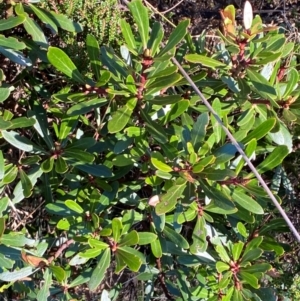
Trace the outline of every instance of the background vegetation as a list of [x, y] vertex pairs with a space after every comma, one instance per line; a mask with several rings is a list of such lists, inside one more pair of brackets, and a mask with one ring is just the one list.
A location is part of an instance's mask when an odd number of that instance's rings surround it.
[[156, 300], [292, 300], [299, 300], [299, 244], [292, 239], [287, 226], [233, 144], [229, 141], [216, 120], [189, 85], [174, 63], [173, 57], [180, 62], [244, 150], [299, 230], [298, 197], [299, 84], [298, 64], [299, 48], [296, 35], [290, 35], [283, 26], [265, 26], [259, 14], [252, 19], [251, 7], [246, 9], [243, 22], [238, 23], [234, 5], [227, 6], [222, 13], [222, 29], [194, 37], [189, 33], [190, 19], [179, 20], [174, 29], [139, 0], [133, 0], [127, 8], [112, 0], [98, 2], [93, 1], [63, 2], [1, 2], [2, 16], [0, 23], [0, 144], [0, 263], [1, 299], [6, 300]]

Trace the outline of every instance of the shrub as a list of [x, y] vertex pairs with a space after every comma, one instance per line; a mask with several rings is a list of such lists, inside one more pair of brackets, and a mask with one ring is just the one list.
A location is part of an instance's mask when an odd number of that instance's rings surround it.
[[[162, 47], [164, 32], [159, 22], [149, 25], [148, 12], [140, 0], [134, 0], [128, 5], [138, 28], [138, 36], [134, 35], [130, 25], [125, 20], [121, 20], [122, 33], [125, 43], [119, 50], [106, 46], [100, 46], [96, 37], [88, 33], [86, 39], [87, 53], [93, 75], [82, 75], [70, 57], [60, 48], [46, 45], [48, 55], [44, 60], [59, 71], [61, 86], [52, 87], [51, 99], [45, 101], [30, 85], [30, 97], [22, 105], [24, 109], [21, 117], [15, 111], [3, 108], [0, 120], [2, 143], [0, 155], [0, 184], [2, 196], [0, 211], [0, 250], [2, 290], [9, 289], [27, 300], [45, 300], [49, 297], [68, 300], [82, 297], [82, 286], [87, 285], [90, 294], [97, 292], [108, 271], [118, 274], [129, 270], [144, 287], [144, 295], [147, 300], [164, 295], [167, 299], [188, 300], [277, 300], [271, 281], [265, 281], [266, 274], [271, 277], [272, 265], [290, 246], [275, 241], [274, 234], [289, 231], [283, 219], [276, 217], [274, 206], [232, 143], [228, 141], [216, 120], [190, 88], [171, 60], [175, 56], [184, 66], [253, 162], [261, 175], [270, 179], [276, 167], [284, 169], [284, 160], [292, 150], [293, 137], [288, 128], [289, 123], [298, 121], [298, 75], [293, 51], [295, 44], [287, 41], [279, 28], [264, 28], [259, 16], [243, 27], [236, 26], [234, 6], [228, 6], [223, 13], [225, 27], [215, 53], [211, 57], [207, 55], [202, 38], [193, 42], [188, 32], [189, 20], [181, 21]], [[101, 298], [115, 300], [121, 289], [116, 286], [101, 291]], [[36, 22], [19, 11], [18, 22]], [[40, 10], [50, 18], [44, 22], [57, 21], [57, 15]], [[282, 177], [276, 177], [277, 184], [281, 185]], [[40, 18], [42, 13], [30, 6]], [[35, 46], [40, 56], [44, 52]], [[25, 203], [29, 214], [25, 217]], [[46, 221], [47, 231], [41, 223]]]

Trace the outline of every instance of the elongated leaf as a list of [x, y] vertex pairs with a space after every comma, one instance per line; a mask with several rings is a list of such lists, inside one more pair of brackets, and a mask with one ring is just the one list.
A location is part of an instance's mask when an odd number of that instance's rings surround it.
[[178, 179], [174, 186], [171, 187], [167, 192], [167, 193], [160, 198], [160, 203], [156, 205], [155, 209], [156, 213], [156, 214], [161, 215], [170, 211], [176, 206], [177, 199], [180, 198], [185, 188], [186, 184], [186, 180], [182, 179]]
[[89, 34], [88, 33], [86, 40], [86, 45], [89, 58], [91, 62], [91, 67], [94, 74], [97, 80], [99, 80], [101, 76], [101, 71], [100, 73], [101, 68], [100, 53], [100, 48], [97, 40], [93, 35]]
[[81, 214], [85, 211], [83, 209], [79, 204], [72, 200], [66, 200], [65, 203], [65, 205], [73, 211], [77, 213]]
[[19, 15], [21, 16], [11, 17], [10, 17], [7, 19], [0, 20], [0, 31], [9, 30], [7, 29], [13, 28], [25, 22], [26, 17], [23, 15]]
[[131, 52], [135, 55], [137, 55], [137, 51], [136, 50], [137, 48], [135, 39], [131, 29], [131, 26], [123, 19], [121, 19], [120, 24], [122, 34], [126, 43], [126, 45]]
[[71, 158], [76, 159], [77, 162], [91, 163], [93, 162], [95, 158], [94, 155], [83, 150], [77, 149], [76, 148], [72, 149], [69, 148], [64, 151], [63, 156], [65, 158]]
[[206, 56], [197, 54], [189, 54], [185, 56], [185, 58], [186, 60], [193, 63], [198, 63], [206, 67], [208, 67], [214, 69], [217, 67], [225, 67], [226, 65], [226, 64]]
[[[281, 146], [279, 146], [274, 149], [271, 154], [256, 167], [257, 171], [261, 174], [265, 173], [266, 171], [271, 170], [281, 164], [283, 160], [289, 153], [289, 151], [287, 147], [283, 145]], [[244, 178], [250, 178], [253, 176], [252, 173], [250, 174], [249, 174]]]
[[19, 42], [16, 38], [12, 37], [5, 37], [4, 35], [0, 35], [0, 45], [4, 47], [11, 48], [17, 50], [21, 50], [26, 48], [26, 44], [22, 42]]
[[42, 22], [46, 24], [51, 30], [53, 34], [56, 34], [58, 31], [57, 27], [54, 21], [46, 14], [45, 14], [43, 10], [36, 6], [31, 4], [29, 4], [29, 6], [32, 10]]
[[138, 242], [139, 245], [145, 245], [150, 244], [156, 240], [157, 239], [157, 235], [153, 233], [149, 232], [138, 232], [139, 241]]
[[33, 186], [29, 178], [25, 172], [22, 169], [20, 170], [19, 171], [21, 183], [23, 190], [24, 197], [27, 198], [31, 195]]
[[[123, 262], [133, 271], [136, 272], [139, 270], [142, 263], [141, 259], [133, 253], [131, 252], [130, 251], [131, 248], [120, 247], [117, 251], [115, 256], [118, 257], [120, 257]], [[133, 248], [132, 250], [134, 250]]]
[[194, 123], [193, 128], [191, 132], [191, 144], [193, 145], [195, 152], [198, 152], [199, 149], [203, 140], [204, 140], [206, 134], [206, 130], [209, 120], [209, 118], [208, 113], [203, 113], [198, 116], [196, 123]]
[[189, 247], [189, 245], [185, 238], [181, 235], [172, 229], [168, 226], [166, 226], [163, 231], [164, 235], [171, 241], [179, 247], [184, 249], [188, 249]]
[[155, 167], [159, 170], [163, 171], [164, 172], [170, 172], [174, 170], [170, 167], [170, 166], [166, 164], [163, 156], [158, 152], [153, 152], [151, 155], [151, 162], [154, 166]]
[[181, 42], [180, 41], [184, 38], [187, 33], [187, 28], [189, 25], [190, 21], [188, 18], [187, 20], [181, 21], [173, 31], [171, 34], [165, 47], [160, 51], [158, 56], [160, 56], [160, 57], [167, 53], [177, 45]]
[[163, 89], [167, 89], [168, 87], [172, 86], [182, 78], [180, 74], [176, 73], [174, 73], [170, 75], [165, 77], [156, 79], [155, 81], [151, 81], [151, 83], [149, 86], [145, 85], [146, 88], [147, 86], [147, 95], [152, 95], [159, 91]]
[[137, 232], [134, 230], [127, 234], [128, 235], [122, 236], [122, 237], [118, 244], [118, 246], [122, 247], [123, 246], [130, 246], [138, 244], [139, 240], [139, 237], [138, 232]]
[[52, 274], [50, 271], [50, 269], [46, 269], [46, 270], [43, 276], [44, 280], [43, 284], [39, 291], [37, 295], [37, 301], [43, 301], [47, 300], [50, 295], [50, 288], [52, 284]]
[[0, 274], [0, 280], [4, 281], [5, 282], [9, 282], [13, 281], [14, 282], [22, 279], [27, 277], [33, 273], [33, 267], [29, 266], [18, 270], [16, 269], [15, 271], [11, 272], [4, 272]]
[[163, 38], [164, 34], [161, 24], [159, 22], [155, 22], [152, 27], [151, 35], [149, 40], [148, 43], [148, 49], [152, 50], [151, 51], [151, 56], [155, 56], [160, 46], [160, 44]]
[[135, 21], [138, 26], [138, 28], [143, 47], [143, 49], [147, 49], [147, 43], [149, 35], [149, 24], [148, 9], [143, 5], [141, 0], [132, 0], [128, 5], [129, 8]]
[[60, 14], [58, 14], [52, 11], [50, 12], [54, 21], [57, 25], [58, 26], [67, 31], [72, 32], [78, 32], [76, 33], [82, 32], [83, 29], [81, 25], [80, 24], [69, 19], [68, 18], [67, 16]]
[[6, 48], [0, 46], [0, 53], [1, 53], [9, 59], [14, 62], [22, 66], [26, 66], [27, 67], [32, 66], [32, 62], [29, 58], [25, 58], [23, 54], [21, 52], [13, 50], [14, 49]]
[[4, 102], [9, 96], [10, 94], [10, 89], [8, 88], [0, 88], [0, 103]]
[[258, 279], [252, 274], [242, 271], [238, 273], [240, 274], [242, 280], [243, 280], [254, 288], [257, 289], [261, 286], [258, 283]]
[[112, 173], [110, 169], [104, 165], [88, 164], [76, 164], [75, 167], [80, 170], [87, 173], [98, 177], [102, 177], [106, 178], [108, 177], [112, 177]]
[[162, 256], [162, 250], [160, 242], [160, 241], [158, 238], [152, 242], [151, 243], [151, 250], [153, 254], [156, 258], [161, 258]]
[[85, 84], [85, 81], [83, 77], [80, 73], [75, 65], [72, 61], [64, 51], [58, 48], [54, 47], [49, 47], [49, 49], [47, 55], [48, 59], [53, 66], [66, 75], [76, 81], [82, 84]]
[[48, 41], [39, 25], [31, 18], [26, 14], [26, 18], [24, 24], [23, 22], [24, 27], [29, 35], [31, 35], [32, 38], [34, 42], [46, 48], [48, 45]]
[[241, 143], [246, 144], [253, 139], [256, 139], [256, 141], [262, 138], [269, 133], [276, 123], [276, 119], [274, 118], [270, 118], [265, 121], [258, 126], [252, 131], [247, 135], [248, 136], [241, 141], [243, 142]]
[[88, 286], [91, 291], [95, 291], [105, 277], [106, 271], [110, 265], [111, 259], [111, 253], [110, 248], [106, 248], [99, 257], [97, 266], [96, 267], [93, 271], [92, 275], [89, 281]]
[[137, 98], [133, 98], [127, 102], [127, 104], [117, 111], [108, 122], [108, 129], [110, 133], [116, 133], [121, 131], [127, 124], [132, 114], [137, 102]]
[[19, 135], [17, 132], [11, 131], [2, 131], [3, 138], [9, 143], [19, 149], [27, 152], [36, 153], [40, 153], [45, 152], [37, 146], [28, 139], [24, 137]]

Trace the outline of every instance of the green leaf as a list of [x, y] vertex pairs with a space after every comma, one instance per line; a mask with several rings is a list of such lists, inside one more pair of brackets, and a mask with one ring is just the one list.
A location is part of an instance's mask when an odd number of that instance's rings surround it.
[[247, 210], [256, 214], [264, 214], [264, 209], [252, 198], [247, 195], [241, 191], [237, 189], [234, 190], [227, 193], [230, 194], [230, 195], [233, 201], [239, 204], [239, 205]]
[[18, 270], [19, 269], [16, 269], [13, 271], [12, 272], [8, 271], [1, 273], [0, 274], [0, 280], [4, 281], [5, 282], [14, 282], [25, 278], [33, 274], [33, 267], [29, 266], [28, 267], [22, 268]]
[[103, 251], [101, 255], [99, 256], [98, 263], [96, 267], [93, 271], [91, 277], [89, 281], [88, 286], [91, 291], [95, 291], [98, 287], [104, 278], [106, 274], [106, 271], [110, 265], [111, 259], [111, 253], [110, 248], [107, 248], [107, 249]]
[[111, 118], [108, 122], [108, 129], [110, 133], [116, 133], [121, 131], [127, 124], [132, 114], [137, 102], [137, 98], [132, 98], [121, 108], [115, 113], [112, 116], [112, 120]]
[[158, 124], [151, 120], [150, 116], [143, 110], [140, 111], [141, 116], [144, 120], [146, 123], [146, 127], [150, 134], [154, 136], [152, 137], [160, 143], [164, 144], [168, 142], [168, 139], [163, 128]]
[[192, 234], [193, 243], [190, 247], [190, 252], [193, 254], [199, 254], [199, 252], [205, 252], [207, 248], [208, 244], [207, 240], [206, 239], [207, 232], [206, 229], [206, 222], [204, 216], [198, 216], [197, 219], [197, 221]]
[[123, 19], [121, 19], [120, 22], [120, 26], [127, 48], [135, 55], [137, 55], [137, 50], [136, 52], [137, 47], [135, 39], [131, 29], [131, 25]]
[[43, 153], [44, 151], [37, 146], [28, 139], [24, 137], [19, 135], [18, 133], [14, 131], [10, 131], [8, 132], [3, 130], [2, 133], [3, 138], [9, 143], [15, 147], [21, 150], [32, 153]]
[[182, 78], [180, 74], [176, 73], [174, 73], [170, 75], [162, 78], [158, 78], [153, 81], [149, 81], [149, 86], [145, 85], [146, 88], [147, 86], [146, 95], [152, 95], [159, 91], [163, 89], [167, 89], [167, 88], [172, 86]]
[[47, 46], [48, 48], [48, 42], [42, 30], [38, 24], [31, 18], [26, 13], [26, 18], [24, 24], [23, 22], [24, 27], [29, 35], [31, 35], [32, 38], [34, 42], [46, 48]]
[[220, 261], [219, 260], [216, 264], [216, 268], [219, 274], [220, 273], [221, 273], [230, 269], [230, 267], [227, 263]]
[[[0, 45], [6, 48], [11, 48], [17, 50], [22, 50], [26, 48], [26, 44], [23, 42], [19, 42], [16, 38], [12, 37], [5, 37], [4, 35], [0, 35]], [[1, 78], [0, 76], [0, 81], [2, 81]]]
[[[281, 164], [283, 160], [289, 153], [289, 151], [287, 147], [283, 145], [281, 146], [279, 146], [274, 149], [271, 154], [268, 155], [256, 168], [259, 174], [262, 174], [269, 170], [271, 170]], [[249, 174], [244, 178], [250, 178], [252, 177], [252, 173], [250, 174]]]
[[238, 261], [240, 257], [240, 256], [242, 253], [244, 247], [244, 243], [240, 241], [241, 242], [234, 243], [232, 249], [232, 257], [234, 261]]
[[67, 110], [67, 115], [72, 116], [76, 116], [85, 114], [91, 111], [92, 109], [101, 107], [107, 103], [107, 100], [104, 98], [97, 98], [96, 94], [89, 99], [88, 100], [89, 97], [87, 95], [87, 99], [71, 107]]
[[143, 49], [147, 49], [147, 43], [149, 35], [149, 24], [148, 9], [143, 5], [141, 0], [134, 0], [127, 4], [135, 21], [138, 27], [138, 29], [142, 43]]
[[166, 114], [165, 118], [162, 119], [163, 124], [166, 124], [180, 116], [187, 110], [190, 104], [190, 101], [185, 99], [183, 99], [178, 102], [174, 104], [171, 106], [171, 110]]
[[69, 147], [69, 149], [65, 149], [62, 155], [65, 159], [72, 158], [76, 160], [76, 162], [92, 163], [93, 162], [95, 158], [94, 155], [86, 151], [74, 148], [70, 149]]
[[254, 264], [254, 265], [241, 268], [241, 271], [244, 271], [248, 273], [265, 273], [270, 270], [271, 270], [272, 266], [270, 264], [261, 262], [262, 263]]
[[149, 232], [138, 232], [139, 241], [138, 242], [139, 245], [145, 245], [150, 244], [156, 240], [157, 239], [157, 235], [153, 233]]
[[89, 249], [83, 252], [81, 252], [79, 253], [81, 257], [90, 259], [94, 258], [98, 256], [102, 253], [102, 249], [98, 249], [94, 248], [95, 249]]
[[167, 238], [179, 247], [184, 249], [188, 249], [189, 247], [189, 245], [185, 238], [181, 235], [172, 229], [168, 226], [166, 225], [163, 231], [163, 233], [166, 237]]
[[139, 237], [138, 232], [134, 231], [136, 230], [131, 231], [131, 232], [124, 236], [123, 235], [121, 239], [118, 243], [119, 248], [120, 247], [125, 246], [130, 246], [138, 244], [139, 240]]
[[102, 177], [106, 178], [111, 177], [113, 176], [112, 172], [109, 168], [104, 165], [88, 164], [76, 164], [75, 167], [80, 170], [87, 173], [88, 174], [98, 177]]
[[84, 78], [80, 73], [75, 65], [72, 61], [64, 51], [58, 48], [49, 46], [47, 56], [51, 64], [57, 69], [75, 81], [81, 84], [85, 84], [85, 82]]
[[2, 31], [10, 29], [15, 27], [25, 22], [26, 18], [24, 15], [20, 15], [22, 16], [10, 17], [7, 19], [0, 20], [0, 31]]
[[68, 18], [67, 16], [60, 14], [55, 13], [55, 12], [52, 11], [50, 12], [54, 21], [57, 25], [58, 26], [67, 31], [72, 32], [76, 32], [78, 33], [83, 31], [83, 29], [81, 25], [80, 24], [69, 19]]
[[55, 171], [60, 174], [64, 174], [68, 170], [68, 166], [65, 160], [60, 156], [58, 156], [55, 162]]
[[166, 194], [163, 195], [160, 199], [160, 203], [157, 204], [155, 208], [156, 214], [161, 215], [166, 213], [170, 211], [175, 208], [176, 204], [178, 198], [180, 198], [186, 186], [186, 180], [179, 178], [175, 184], [168, 190]]
[[173, 170], [170, 166], [166, 164], [164, 158], [161, 153], [157, 152], [152, 152], [151, 157], [151, 163], [153, 164], [155, 168], [164, 172], [172, 172]]
[[0, 88], [0, 103], [4, 102], [9, 96], [10, 94], [10, 89], [8, 88]]
[[156, 258], [161, 258], [162, 256], [162, 250], [160, 242], [160, 241], [158, 238], [152, 242], [151, 243], [151, 250], [153, 254]]
[[117, 257], [121, 258], [122, 261], [124, 261], [131, 271], [136, 272], [139, 270], [142, 263], [141, 259], [137, 256], [136, 256], [133, 251], [131, 254], [130, 250], [134, 250], [134, 249], [122, 247], [120, 247], [119, 249], [118, 247], [116, 254], [115, 252], [116, 259]]
[[243, 223], [239, 222], [237, 224], [237, 229], [240, 234], [245, 238], [249, 237], [248, 236], [247, 230]]
[[166, 54], [182, 41], [182, 39], [186, 36], [187, 32], [187, 29], [190, 23], [190, 20], [188, 19], [185, 20], [180, 22], [177, 26], [172, 32], [165, 47], [159, 52], [158, 56], [160, 57]]
[[288, 128], [280, 122], [280, 124], [279, 131], [273, 133], [271, 132], [268, 133], [268, 135], [272, 140], [274, 142], [279, 145], [284, 145], [288, 148], [289, 152], [292, 152], [293, 150], [293, 139], [292, 134]]
[[32, 10], [42, 22], [46, 24], [51, 30], [53, 34], [56, 34], [58, 31], [57, 27], [55, 23], [43, 10], [38, 7], [34, 5], [29, 3], [29, 6]]
[[85, 211], [83, 209], [79, 204], [72, 200], [66, 200], [65, 203], [66, 206], [73, 211], [79, 214], [81, 214]]
[[164, 33], [161, 25], [159, 22], [155, 22], [152, 27], [152, 29], [149, 41], [148, 42], [148, 49], [152, 50], [151, 51], [151, 56], [155, 56], [159, 48], [164, 35]]
[[5, 173], [5, 169], [4, 166], [5, 168], [5, 163], [3, 155], [3, 153], [0, 149], [0, 182], [3, 178]]
[[240, 271], [239, 274], [242, 280], [243, 281], [244, 281], [253, 287], [253, 288], [257, 289], [261, 286], [258, 283], [258, 279], [252, 274], [246, 272]]
[[100, 49], [99, 44], [97, 40], [93, 35], [89, 34], [87, 34], [86, 40], [86, 44], [88, 56], [90, 60], [92, 70], [94, 75], [97, 80], [98, 81], [101, 77], [101, 68], [100, 53]]
[[51, 270], [55, 277], [59, 282], [63, 282], [63, 280], [65, 280], [67, 276], [66, 272], [65, 271], [62, 267], [58, 266], [50, 265], [49, 268]]
[[42, 168], [43, 172], [47, 173], [51, 171], [52, 171], [54, 163], [54, 157], [50, 157], [48, 158], [44, 161], [43, 161], [41, 165], [41, 170]]
[[46, 269], [45, 274], [44, 272], [43, 279], [44, 279], [42, 287], [39, 290], [37, 294], [37, 301], [43, 301], [47, 300], [50, 295], [50, 288], [52, 284], [52, 274], [50, 271], [50, 269]]
[[189, 54], [185, 56], [185, 59], [190, 62], [200, 64], [206, 67], [208, 67], [214, 69], [217, 67], [225, 67], [226, 65], [226, 64], [206, 56], [197, 54]]
[[20, 168], [19, 172], [21, 183], [23, 189], [23, 193], [25, 198], [28, 198], [32, 193], [33, 186], [29, 178], [25, 172], [21, 169]]
[[112, 228], [113, 238], [115, 242], [119, 242], [120, 236], [121, 236], [122, 228], [123, 227], [122, 224], [121, 220], [117, 218], [114, 218], [112, 221]]
[[35, 123], [36, 122], [34, 118], [18, 117], [20, 118], [16, 118], [12, 120], [11, 121], [11, 126], [10, 124], [9, 129], [16, 129], [20, 128], [29, 127], [33, 126]]
[[108, 244], [103, 242], [104, 241], [96, 240], [98, 239], [89, 238], [88, 242], [89, 244], [92, 248], [101, 249], [101, 250], [104, 249], [109, 248], [109, 245]]
[[225, 263], [229, 263], [231, 260], [224, 246], [222, 245], [217, 245], [216, 248], [215, 248], [222, 261], [227, 262]]
[[251, 81], [250, 81], [249, 85], [254, 87], [255, 92], [257, 93], [265, 99], [266, 99], [270, 100], [272, 104], [275, 108], [279, 108], [278, 104], [273, 100], [277, 96], [275, 88], [260, 74], [254, 70], [250, 69], [252, 68], [247, 68], [246, 70], [247, 74]]
[[257, 259], [263, 254], [263, 250], [259, 248], [256, 248], [252, 249], [248, 251], [247, 250], [245, 251], [243, 256], [241, 260], [241, 263], [244, 263], [253, 261]]
[[162, 105], [173, 104], [179, 102], [182, 98], [182, 96], [180, 95], [162, 95], [158, 96], [153, 97], [155, 98], [147, 99], [147, 103], [148, 102], [152, 104]]
[[276, 119], [274, 118], [270, 118], [263, 122], [247, 135], [241, 142], [244, 144], [246, 144], [253, 139], [256, 139], [257, 141], [262, 138], [270, 132], [275, 125], [276, 123]]

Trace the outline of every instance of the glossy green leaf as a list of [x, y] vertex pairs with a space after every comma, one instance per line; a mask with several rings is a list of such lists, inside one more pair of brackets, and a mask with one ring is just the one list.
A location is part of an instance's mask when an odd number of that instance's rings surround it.
[[218, 169], [210, 168], [206, 168], [201, 172], [199, 174], [200, 176], [209, 180], [216, 181], [221, 181], [225, 180], [229, 178], [235, 178], [236, 176], [235, 172], [229, 169], [220, 170]]
[[123, 19], [121, 19], [120, 22], [120, 26], [122, 33], [123, 36], [126, 43], [126, 45], [131, 52], [135, 55], [137, 55], [136, 48], [137, 50], [136, 42], [133, 34], [131, 29], [131, 25]]
[[11, 126], [10, 124], [9, 129], [16, 129], [20, 128], [29, 127], [33, 126], [35, 124], [35, 120], [32, 118], [22, 117], [18, 117], [20, 118], [15, 118], [10, 121], [11, 122]]
[[112, 177], [112, 173], [110, 169], [104, 165], [88, 164], [76, 164], [76, 168], [84, 172], [85, 172], [94, 176], [107, 178], [108, 177]]
[[66, 200], [65, 203], [66, 206], [73, 211], [77, 213], [81, 214], [85, 211], [83, 209], [79, 204], [72, 200]]
[[271, 131], [268, 135], [272, 140], [274, 142], [279, 145], [284, 145], [288, 148], [289, 152], [292, 152], [293, 150], [293, 139], [292, 134], [288, 128], [284, 125], [281, 123], [280, 122], [279, 131], [272, 133]]
[[216, 264], [216, 268], [219, 274], [220, 273], [221, 273], [230, 269], [230, 267], [227, 263], [220, 261], [219, 260]]
[[15, 27], [25, 22], [26, 17], [23, 15], [19, 16], [13, 17], [12, 16], [7, 19], [4, 19], [0, 20], [0, 31], [2, 31], [10, 29]]
[[116, 133], [121, 131], [127, 124], [132, 114], [137, 102], [137, 98], [133, 98], [128, 101], [126, 105], [125, 105], [112, 115], [112, 119], [109, 120], [108, 125], [108, 129], [110, 133]]
[[240, 241], [241, 242], [234, 243], [232, 247], [232, 257], [234, 261], [238, 261], [242, 253], [244, 247], [244, 243]]
[[138, 232], [139, 241], [138, 242], [139, 245], [145, 245], [150, 244], [156, 240], [157, 239], [157, 235], [153, 233], [149, 232]]
[[253, 261], [257, 259], [262, 255], [263, 251], [263, 250], [259, 248], [255, 248], [248, 251], [245, 251], [243, 256], [241, 260], [241, 263], [244, 263], [249, 261], [249, 262]]
[[31, 35], [32, 38], [34, 42], [41, 46], [46, 47], [48, 46], [48, 42], [41, 28], [36, 21], [31, 18], [26, 14], [26, 18], [23, 24], [28, 34]]
[[258, 279], [252, 274], [246, 272], [240, 271], [239, 274], [241, 277], [241, 279], [253, 287], [253, 288], [257, 289], [261, 286], [258, 283]]
[[112, 221], [112, 228], [113, 238], [115, 242], [119, 242], [120, 236], [121, 236], [122, 228], [123, 227], [122, 224], [121, 220], [117, 218], [114, 218]]
[[171, 105], [171, 107], [170, 111], [168, 111], [165, 117], [162, 121], [163, 121], [163, 124], [166, 124], [170, 122], [183, 114], [188, 108], [190, 104], [189, 100], [183, 99], [176, 103]]
[[163, 233], [166, 237], [168, 239], [178, 246], [179, 247], [184, 249], [188, 249], [189, 247], [189, 245], [185, 238], [181, 235], [172, 229], [168, 226], [166, 225], [164, 228]]
[[41, 9], [35, 5], [31, 4], [29, 4], [29, 6], [39, 19], [44, 23], [51, 29], [52, 33], [56, 34], [58, 31], [57, 27], [54, 21], [50, 18], [48, 14], [47, 14]]
[[139, 237], [138, 232], [134, 231], [136, 230], [131, 231], [131, 232], [124, 236], [123, 235], [121, 239], [118, 243], [119, 248], [120, 247], [125, 246], [132, 246], [138, 244], [139, 240]]
[[254, 87], [255, 92], [265, 99], [270, 100], [272, 104], [275, 108], [279, 107], [277, 103], [273, 100], [276, 96], [276, 91], [274, 87], [260, 74], [256, 71], [251, 69], [252, 68], [247, 68], [246, 70], [247, 74], [251, 81], [249, 85]]
[[154, 25], [153, 23], [152, 28], [149, 41], [148, 42], [148, 49], [152, 50], [151, 51], [151, 56], [155, 56], [160, 47], [164, 34], [164, 30], [163, 32], [162, 26], [160, 22], [154, 22]]
[[58, 48], [50, 46], [48, 49], [47, 57], [51, 64], [57, 69], [75, 81], [81, 84], [85, 84], [85, 80], [75, 65], [72, 61], [64, 51]]
[[180, 74], [176, 73], [174, 73], [172, 74], [162, 78], [158, 78], [153, 81], [149, 82], [150, 83], [148, 87], [146, 84], [147, 89], [146, 92], [147, 94], [145, 95], [153, 95], [159, 91], [166, 89], [172, 86], [182, 78]]
[[186, 19], [188, 20], [181, 21], [172, 32], [165, 47], [159, 52], [159, 55], [160, 57], [166, 54], [182, 41], [182, 39], [186, 36], [187, 32], [187, 29], [190, 23], [190, 20]]
[[74, 32], [78, 33], [83, 31], [83, 30], [82, 26], [78, 23], [73, 21], [70, 19], [65, 15], [56, 13], [52, 11], [49, 13], [51, 13], [53, 20], [56, 24], [59, 27], [65, 30], [70, 32]]
[[19, 172], [21, 183], [23, 189], [23, 193], [25, 198], [28, 198], [32, 193], [33, 186], [29, 178], [25, 172], [21, 169], [20, 168]]
[[15, 147], [21, 150], [32, 153], [40, 153], [44, 151], [41, 149], [33, 143], [28, 139], [26, 137], [20, 136], [17, 132], [13, 131], [4, 131], [3, 129], [2, 134], [3, 138], [9, 143]]
[[132, 0], [128, 5], [128, 6], [135, 21], [138, 27], [138, 29], [142, 43], [143, 49], [147, 49], [147, 43], [149, 35], [149, 24], [148, 9], [143, 5], [141, 0]]
[[179, 102], [182, 98], [182, 96], [180, 95], [161, 95], [159, 96], [155, 96], [155, 97], [148, 100], [147, 101], [152, 104], [162, 105], [173, 104]]
[[[10, 89], [8, 88], [2, 88], [1, 86], [0, 91], [0, 103], [4, 102], [9, 96], [10, 94]], [[0, 125], [0, 126], [2, 129], [6, 129], [9, 127], [4, 127]]]
[[228, 253], [223, 245], [217, 245], [216, 248], [215, 248], [222, 261], [228, 263], [231, 261], [230, 256], [229, 257]]
[[46, 160], [42, 162], [41, 167], [41, 168], [43, 171], [43, 172], [47, 173], [51, 171], [52, 171], [54, 164], [54, 158], [53, 156], [46, 159]]
[[276, 119], [274, 118], [270, 118], [265, 121], [258, 126], [252, 131], [247, 135], [248, 136], [241, 141], [243, 142], [241, 143], [246, 144], [253, 139], [254, 139], [258, 140], [262, 138], [266, 135], [272, 130], [276, 123]]
[[238, 222], [237, 227], [238, 232], [245, 238], [249, 237], [248, 236], [247, 230], [244, 224], [240, 222]]
[[98, 108], [106, 104], [107, 102], [108, 101], [104, 98], [97, 98], [97, 96], [95, 96], [90, 99], [87, 99], [79, 103], [74, 105], [67, 110], [67, 115], [72, 116], [84, 115], [85, 114], [96, 108]]
[[185, 56], [185, 59], [190, 62], [203, 65], [203, 66], [208, 67], [214, 69], [217, 67], [223, 67], [227, 66], [225, 64], [221, 62], [206, 56], [197, 54], [189, 54]]
[[14, 282], [25, 278], [31, 275], [34, 271], [33, 272], [33, 267], [29, 266], [24, 268], [18, 269], [16, 269], [13, 271], [12, 272], [8, 271], [1, 273], [0, 274], [0, 280], [1, 280], [5, 282], [9, 282], [13, 281]]
[[[131, 270], [135, 272], [136, 272], [139, 270], [142, 263], [141, 259], [133, 253], [129, 252], [131, 248], [120, 247], [115, 254], [116, 257], [120, 257], [126, 264], [129, 268]], [[134, 250], [133, 248], [132, 250]]]
[[151, 242], [150, 246], [151, 244], [151, 250], [153, 254], [156, 258], [161, 258], [162, 256], [162, 250], [160, 242], [160, 241], [158, 238], [152, 242]]
[[65, 159], [71, 158], [76, 159], [77, 162], [91, 163], [93, 162], [95, 158], [94, 155], [86, 151], [74, 148], [70, 149], [70, 148], [64, 151], [62, 155]]
[[183, 179], [178, 179], [177, 183], [176, 183], [168, 190], [166, 194], [163, 195], [160, 200], [160, 203], [156, 205], [155, 210], [158, 215], [161, 215], [170, 211], [175, 208], [176, 204], [178, 198], [180, 198], [184, 190], [186, 185], [186, 181]]
[[64, 269], [62, 267], [58, 266], [51, 265], [50, 267], [49, 265], [49, 270], [51, 270], [51, 271], [55, 277], [59, 282], [61, 282], [66, 279], [67, 274], [66, 273]]
[[206, 237], [207, 233], [206, 232], [206, 222], [204, 217], [202, 216], [198, 216], [197, 219], [197, 221], [194, 228], [192, 236], [193, 242], [193, 243], [190, 247], [190, 252], [193, 254], [199, 254], [199, 252], [205, 252], [207, 248], [208, 244]]
[[104, 249], [109, 248], [109, 245], [106, 243], [96, 239], [90, 238], [89, 238], [88, 242], [91, 247], [99, 249]]
[[68, 170], [68, 166], [65, 160], [60, 156], [58, 156], [55, 162], [55, 171], [60, 174], [64, 174]]
[[246, 271], [248, 273], [265, 273], [270, 270], [271, 270], [272, 266], [268, 263], [266, 263], [260, 262], [262, 263], [255, 264], [251, 266], [248, 266], [244, 268], [241, 268], [242, 271]]
[[81, 257], [91, 259], [96, 257], [100, 255], [103, 251], [102, 249], [95, 248], [93, 249], [89, 249], [83, 252], [81, 252], [79, 253]]
[[173, 170], [170, 166], [166, 164], [164, 158], [160, 152], [152, 152], [151, 157], [151, 162], [154, 166], [156, 168], [161, 171], [166, 172], [172, 172]]
[[[283, 159], [289, 154], [289, 151], [287, 147], [283, 145], [281, 146], [279, 146], [274, 149], [271, 154], [268, 155], [256, 168], [259, 173], [262, 174], [269, 170], [271, 170], [282, 163]], [[251, 178], [251, 175], [247, 175], [246, 178]]]
[[101, 77], [101, 68], [100, 53], [100, 49], [99, 44], [97, 40], [93, 35], [89, 34], [88, 34], [86, 38], [86, 44], [88, 56], [90, 60], [92, 70], [96, 80], [99, 80]]
[[99, 255], [98, 263], [96, 267], [93, 271], [90, 279], [88, 283], [88, 286], [91, 291], [95, 291], [98, 287], [104, 278], [107, 270], [110, 265], [111, 261], [111, 252], [109, 248], [105, 250], [104, 250], [100, 256]]

